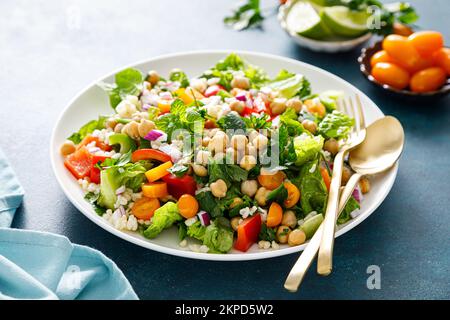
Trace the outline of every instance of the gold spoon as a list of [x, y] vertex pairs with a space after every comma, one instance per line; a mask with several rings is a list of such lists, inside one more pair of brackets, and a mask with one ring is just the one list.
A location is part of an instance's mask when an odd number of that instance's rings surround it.
[[[404, 131], [399, 121], [395, 117], [387, 116], [376, 121], [368, 126], [365, 140], [357, 147], [350, 152], [350, 165], [355, 172], [347, 183], [342, 193], [339, 204], [339, 214], [343, 210], [354, 189], [363, 175], [380, 173], [389, 169], [396, 163], [402, 152], [404, 144]], [[309, 242], [306, 248], [297, 261], [288, 276], [283, 287], [292, 292], [297, 291], [299, 286], [316, 255], [319, 249], [320, 243], [322, 237], [323, 225], [321, 225]]]

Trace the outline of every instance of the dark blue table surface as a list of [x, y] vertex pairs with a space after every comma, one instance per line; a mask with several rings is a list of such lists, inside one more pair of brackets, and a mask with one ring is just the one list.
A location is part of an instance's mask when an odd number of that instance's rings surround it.
[[[297, 47], [281, 29], [274, 16], [265, 22], [263, 30], [235, 32], [224, 27], [221, 20], [235, 1], [174, 1], [74, 1], [54, 1], [0, 1], [0, 7], [3, 17], [0, 21], [0, 145], [11, 161], [26, 191], [25, 203], [17, 212], [13, 227], [54, 232], [68, 237], [71, 241], [99, 249], [116, 262], [128, 278], [139, 296], [146, 299], [330, 299], [386, 299], [450, 298], [450, 159], [450, 98], [434, 103], [408, 103], [393, 99], [374, 88], [361, 76], [356, 61], [359, 51], [332, 55], [311, 52]], [[266, 52], [294, 58], [317, 66], [334, 73], [352, 83], [372, 98], [385, 113], [398, 117], [405, 127], [406, 145], [396, 182], [390, 194], [377, 211], [359, 226], [337, 240], [335, 250], [335, 270], [327, 279], [317, 276], [312, 268], [299, 292], [294, 294], [284, 291], [283, 285], [286, 274], [297, 258], [297, 254], [266, 260], [246, 262], [207, 262], [174, 257], [138, 247], [111, 235], [84, 217], [66, 198], [55, 180], [49, 161], [49, 143], [51, 130], [58, 115], [69, 100], [81, 89], [104, 74], [127, 64], [165, 53], [203, 49], [237, 49]], [[420, 27], [443, 31], [448, 45], [450, 41], [449, 26], [450, 4], [447, 0], [411, 0], [421, 14]], [[381, 267], [381, 290], [369, 290], [366, 285], [368, 275], [366, 271], [371, 264]]]

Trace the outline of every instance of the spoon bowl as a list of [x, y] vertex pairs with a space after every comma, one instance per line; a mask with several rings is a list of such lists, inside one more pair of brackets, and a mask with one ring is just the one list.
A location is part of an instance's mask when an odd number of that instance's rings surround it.
[[402, 125], [395, 117], [387, 116], [376, 121], [367, 127], [367, 134], [364, 142], [350, 151], [349, 163], [353, 170], [362, 175], [368, 175], [382, 172], [392, 167], [401, 155], [404, 144], [404, 131]]

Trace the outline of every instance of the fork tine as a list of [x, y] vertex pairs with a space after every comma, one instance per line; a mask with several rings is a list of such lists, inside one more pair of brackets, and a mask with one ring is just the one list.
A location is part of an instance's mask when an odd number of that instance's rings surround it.
[[358, 118], [359, 118], [354, 106], [353, 99], [349, 97], [348, 100], [348, 107], [350, 110], [348, 114], [349, 116], [354, 118], [355, 120], [355, 125], [353, 128], [353, 132], [358, 133], [360, 129], [359, 122]]
[[341, 97], [337, 99], [336, 104], [338, 110], [342, 112], [345, 112], [343, 104], [344, 106], [345, 102], [343, 99], [343, 97], [342, 99]]
[[360, 126], [363, 130], [364, 129], [366, 128], [365, 119], [364, 111], [363, 109], [361, 100], [359, 95], [357, 93], [356, 96], [356, 103], [359, 115]]

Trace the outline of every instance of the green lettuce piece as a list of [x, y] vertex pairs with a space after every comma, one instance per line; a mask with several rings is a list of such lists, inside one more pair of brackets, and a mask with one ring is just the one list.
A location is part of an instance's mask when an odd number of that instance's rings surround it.
[[170, 73], [169, 78], [171, 81], [175, 81], [179, 82], [181, 87], [184, 88], [188, 87], [189, 85], [189, 80], [185, 72], [182, 71], [178, 69], [175, 69]]
[[92, 133], [96, 129], [100, 130], [105, 128], [105, 123], [107, 119], [107, 117], [103, 116], [99, 116], [98, 120], [94, 120], [90, 121], [81, 127], [78, 132], [73, 133], [72, 135], [67, 138], [67, 139], [72, 141], [76, 144], [79, 144], [88, 134]]
[[103, 89], [109, 94], [110, 102], [111, 106], [114, 108], [128, 95], [138, 95], [141, 91], [142, 84], [144, 80], [142, 73], [138, 70], [133, 68], [128, 68], [121, 71], [115, 75], [115, 84], [100, 83], [99, 86]]
[[176, 222], [182, 220], [182, 216], [179, 213], [178, 206], [173, 202], [168, 202], [156, 210], [152, 219], [152, 223], [143, 233], [145, 237], [150, 239], [154, 238], [159, 234], [165, 229], [170, 227]]
[[295, 164], [298, 166], [303, 165], [303, 164], [316, 158], [323, 146], [324, 142], [324, 138], [320, 136], [314, 136], [303, 134], [294, 139], [294, 146], [296, 157]]
[[342, 91], [329, 90], [323, 92], [318, 95], [318, 97], [320, 101], [325, 107], [327, 111], [327, 112], [331, 112], [337, 108], [337, 101], [338, 99], [343, 97], [344, 95]]
[[229, 228], [220, 225], [214, 221], [207, 227], [204, 235], [203, 244], [209, 248], [209, 252], [214, 253], [225, 253], [229, 251], [232, 247], [233, 241], [233, 230]]
[[294, 76], [270, 83], [268, 86], [272, 89], [279, 92], [281, 96], [288, 99], [297, 96], [302, 97], [306, 96], [310, 94], [310, 85], [307, 79], [303, 75], [299, 74], [295, 74]]
[[120, 186], [124, 185], [136, 192], [140, 190], [143, 182], [145, 181], [145, 172], [148, 170], [141, 161], [136, 163], [130, 163], [124, 164], [120, 163], [102, 170], [101, 172], [100, 195], [98, 201], [99, 205], [103, 206], [110, 209], [114, 209], [114, 205], [117, 198], [115, 192]]
[[191, 225], [187, 228], [187, 235], [198, 240], [203, 241], [206, 230], [206, 227], [202, 225], [200, 221], [197, 221]]
[[304, 164], [301, 168], [299, 175], [291, 180], [299, 189], [301, 193], [300, 205], [304, 216], [313, 211], [317, 211], [319, 213], [324, 213], [328, 194], [327, 189], [319, 169], [319, 158], [317, 158]]
[[323, 120], [319, 123], [318, 130], [319, 134], [320, 134], [326, 138], [334, 138], [338, 140], [342, 139], [347, 137], [355, 123], [353, 119], [348, 116], [340, 111], [335, 110], [331, 113], [328, 113]]
[[337, 221], [338, 224], [342, 224], [350, 220], [351, 218], [350, 213], [360, 208], [360, 206], [359, 204], [353, 196], [348, 200], [348, 201], [343, 211], [340, 215]]

